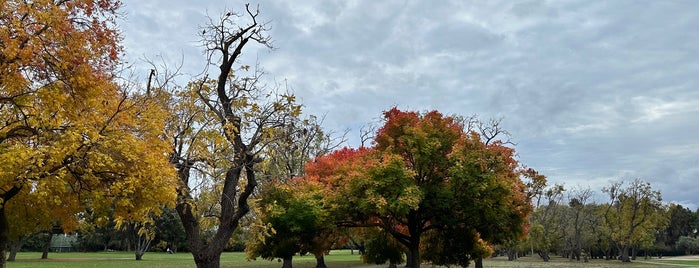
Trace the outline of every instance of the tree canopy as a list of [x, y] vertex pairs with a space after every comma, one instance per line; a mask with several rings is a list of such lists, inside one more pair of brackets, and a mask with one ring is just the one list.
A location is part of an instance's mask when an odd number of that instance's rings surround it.
[[[4, 251], [9, 231], [6, 214], [25, 205], [13, 201], [30, 197], [36, 201], [35, 206], [50, 207], [50, 214], [69, 230], [77, 227], [78, 213], [88, 207], [93, 214], [112, 212], [117, 221], [140, 220], [163, 205], [172, 203], [175, 196], [173, 170], [164, 155], [169, 150], [160, 135], [164, 126], [164, 114], [148, 95], [131, 85], [117, 83], [119, 57], [121, 53], [120, 38], [114, 22], [120, 2], [108, 1], [4, 1], [0, 9], [0, 91], [0, 164], [4, 167], [0, 173], [0, 247]], [[23, 221], [12, 221], [19, 226]], [[33, 219], [24, 218], [33, 224]]]
[[[318, 158], [307, 165], [305, 179], [322, 185], [327, 191], [328, 206], [339, 225], [361, 227], [377, 226], [407, 249], [409, 267], [418, 267], [421, 260], [421, 249], [444, 253], [454, 247], [439, 247], [438, 243], [457, 245], [465, 251], [461, 258], [447, 260], [438, 254], [425, 255], [430, 261], [448, 264], [465, 264], [469, 261], [483, 256], [477, 245], [488, 245], [524, 235], [526, 221], [531, 208], [524, 183], [520, 179], [520, 166], [514, 158], [514, 150], [497, 141], [486, 144], [477, 133], [467, 131], [458, 117], [446, 117], [435, 111], [426, 113], [406, 112], [394, 108], [384, 113], [385, 125], [378, 130], [373, 147], [354, 149], [345, 148]], [[421, 248], [421, 244], [427, 235], [441, 234], [435, 239]]]

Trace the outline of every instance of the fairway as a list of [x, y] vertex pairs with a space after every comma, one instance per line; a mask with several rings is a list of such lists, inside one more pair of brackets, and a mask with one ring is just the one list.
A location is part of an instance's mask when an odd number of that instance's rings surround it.
[[[7, 263], [9, 268], [29, 267], [34, 268], [64, 267], [77, 268], [118, 268], [122, 267], [137, 268], [188, 268], [195, 267], [192, 255], [188, 253], [169, 254], [150, 252], [145, 255], [143, 261], [135, 261], [133, 253], [119, 252], [91, 253], [50, 253], [48, 261], [39, 259], [41, 253], [31, 252], [24, 252], [17, 255], [17, 261]], [[699, 258], [695, 257], [682, 257], [644, 260], [640, 259], [630, 263], [623, 263], [616, 261], [592, 260], [588, 263], [578, 262], [560, 258], [554, 258], [546, 264], [537, 258], [525, 257], [512, 262], [503, 257], [488, 259], [484, 261], [484, 267], [545, 268], [581, 267], [590, 268], [641, 268], [664, 267], [699, 267]], [[281, 268], [281, 262], [264, 260], [247, 261], [244, 253], [228, 253], [222, 253], [221, 262], [221, 267], [228, 268]], [[329, 268], [339, 268], [360, 267], [364, 268], [387, 267], [387, 265], [378, 266], [363, 264], [358, 254], [350, 254], [350, 250], [334, 250], [326, 258], [326, 262]], [[311, 268], [315, 266], [315, 259], [311, 256], [296, 256], [293, 260], [294, 268]], [[433, 266], [423, 263], [422, 267], [429, 268]]]

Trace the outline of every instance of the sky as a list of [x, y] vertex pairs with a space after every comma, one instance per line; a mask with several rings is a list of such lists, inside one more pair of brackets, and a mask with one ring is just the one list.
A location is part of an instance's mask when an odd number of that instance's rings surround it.
[[[309, 0], [279, 1], [250, 2], [259, 6], [261, 20], [268, 23], [274, 49], [251, 45], [246, 46], [241, 64], [262, 66], [270, 84], [281, 83], [293, 90], [305, 113], [324, 117], [324, 127], [339, 134], [347, 132], [348, 146], [358, 147], [360, 127], [380, 121], [382, 112], [393, 107], [418, 111], [436, 110], [448, 115], [477, 116], [482, 119], [502, 118], [502, 126], [511, 134], [520, 162], [547, 176], [550, 184], [559, 183], [570, 189], [590, 188], [597, 192], [597, 202], [608, 202], [600, 190], [614, 182], [641, 179], [663, 193], [663, 201], [677, 203], [694, 210], [699, 206], [699, 18], [699, 1], [599, 1], [577, 0], [555, 1], [515, 1]], [[125, 1], [119, 26], [124, 38], [125, 58], [144, 78], [150, 68], [144, 61], [145, 57], [172, 66], [183, 63], [182, 72], [191, 77], [203, 72], [206, 60], [198, 35], [209, 17], [216, 18], [229, 11], [243, 12], [245, 2], [210, 0], [151, 0], [147, 1]]]

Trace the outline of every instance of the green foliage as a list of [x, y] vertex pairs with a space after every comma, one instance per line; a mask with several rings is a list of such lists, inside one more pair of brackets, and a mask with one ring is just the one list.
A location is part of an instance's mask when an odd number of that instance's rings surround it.
[[404, 256], [403, 252], [405, 251], [404, 247], [385, 232], [375, 230], [371, 232], [370, 238], [366, 242], [365, 247], [366, 253], [361, 256], [363, 263], [383, 264], [387, 263], [396, 264], [400, 263], [404, 261]]
[[248, 242], [246, 248], [248, 258], [253, 259], [260, 257], [267, 259], [281, 258], [285, 259], [290, 258], [297, 253], [305, 253], [313, 251], [314, 241], [325, 229], [330, 227], [327, 221], [327, 213], [322, 209], [321, 195], [310, 188], [299, 189], [286, 185], [280, 185], [272, 187], [264, 191], [258, 201], [259, 210], [257, 214], [257, 221], [252, 230], [254, 238]]
[[680, 236], [678, 240], [676, 245], [679, 250], [683, 250], [688, 255], [694, 254], [698, 252], [699, 252], [699, 242], [696, 238], [685, 236]]

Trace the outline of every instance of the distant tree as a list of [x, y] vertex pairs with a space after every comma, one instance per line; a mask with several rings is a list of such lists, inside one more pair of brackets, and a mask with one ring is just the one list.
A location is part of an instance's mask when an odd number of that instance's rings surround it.
[[555, 185], [545, 190], [543, 194], [545, 203], [538, 207], [532, 216], [532, 224], [530, 232], [531, 239], [533, 240], [534, 249], [545, 262], [549, 262], [551, 251], [559, 249], [562, 245], [565, 230], [565, 214], [568, 207], [563, 202], [563, 193], [565, 190], [562, 185]]
[[664, 229], [667, 223], [667, 217], [662, 204], [661, 193], [652, 189], [650, 184], [637, 179], [631, 182], [628, 186], [624, 187], [623, 182], [615, 183], [603, 189], [603, 192], [607, 193], [610, 199], [609, 203], [604, 210], [604, 221], [611, 234], [611, 240], [620, 248], [621, 262], [631, 262], [630, 250], [636, 246], [643, 246], [654, 241], [656, 232]]
[[[581, 256], [583, 253], [585, 238], [585, 234], [591, 234], [592, 229], [590, 224], [594, 219], [590, 218], [595, 216], [589, 202], [593, 194], [592, 190], [588, 188], [583, 189], [574, 189], [569, 192], [568, 201], [569, 211], [569, 227], [566, 233], [569, 238], [569, 243], [571, 247], [571, 258], [580, 261]], [[587, 261], [587, 254], [585, 254], [585, 261]]]
[[693, 222], [695, 221], [695, 214], [689, 209], [676, 204], [670, 204], [669, 209], [669, 221], [667, 227], [664, 232], [665, 238], [665, 244], [671, 247], [674, 247], [680, 237], [685, 236], [689, 237], [693, 236], [695, 230], [693, 226]]
[[699, 251], [699, 242], [696, 238], [685, 236], [681, 236], [677, 241], [676, 245], [678, 249], [682, 250], [684, 251], [686, 255], [690, 255], [694, 254]]
[[176, 211], [172, 208], [165, 208], [163, 214], [155, 218], [154, 221], [156, 227], [155, 240], [156, 245], [160, 245], [159, 249], [164, 251], [169, 248], [171, 251], [176, 252], [179, 250], [186, 250], [187, 246], [186, 235], [179, 217]]

